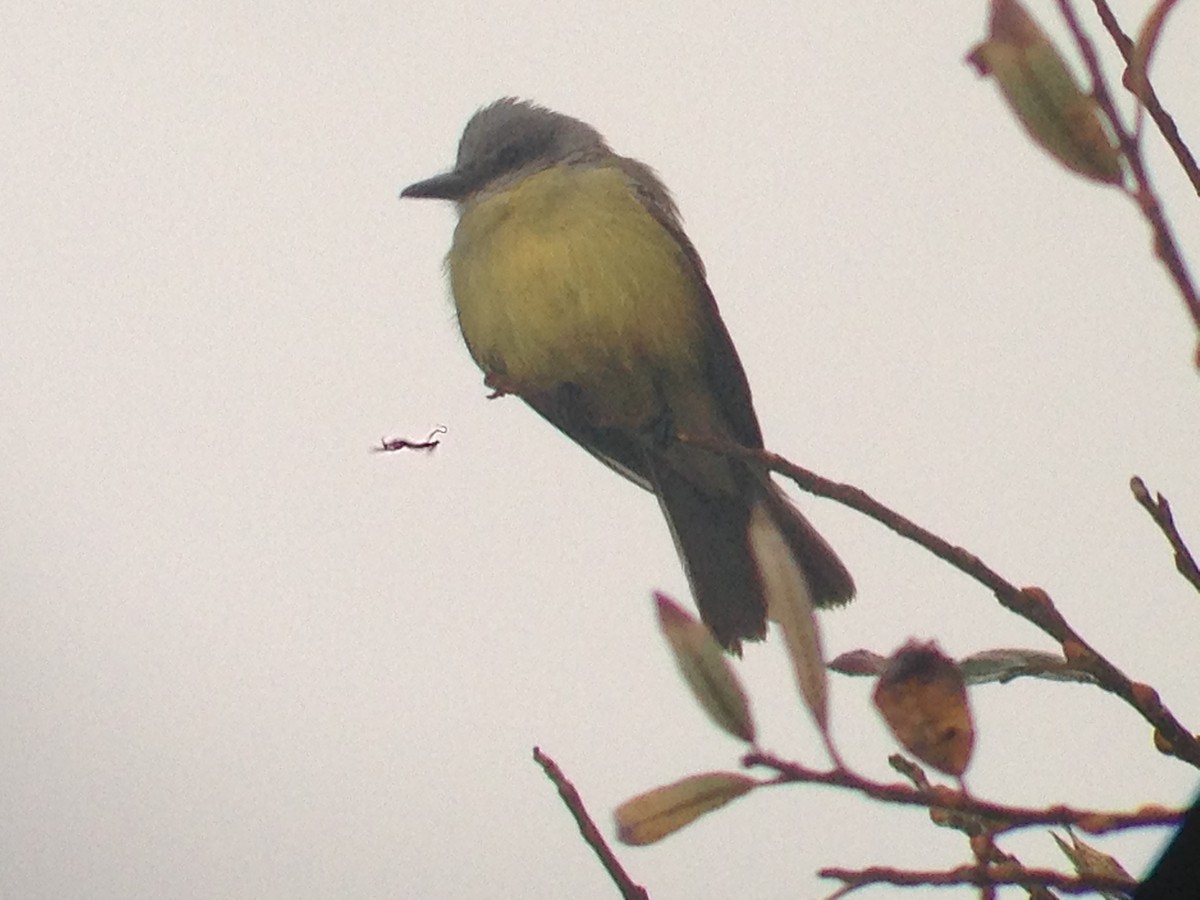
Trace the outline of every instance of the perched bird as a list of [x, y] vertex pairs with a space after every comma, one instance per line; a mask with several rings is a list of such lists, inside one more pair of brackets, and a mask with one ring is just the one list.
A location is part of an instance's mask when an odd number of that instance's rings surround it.
[[853, 597], [854, 582], [839, 557], [755, 462], [703, 448], [687, 438], [762, 448], [763, 442], [744, 371], [705, 279], [704, 265], [685, 232], [669, 192], [649, 166], [613, 152], [599, 133], [584, 122], [520, 99], [504, 98], [476, 112], [464, 128], [454, 169], [404, 188], [401, 197], [453, 200], [460, 215], [446, 263], [460, 327], [469, 351], [495, 392], [517, 395], [553, 425], [612, 468], [655, 494], [668, 522], [703, 619], [722, 646], [737, 652], [743, 639], [762, 639], [774, 592], [791, 591], [816, 606], [838, 605]]

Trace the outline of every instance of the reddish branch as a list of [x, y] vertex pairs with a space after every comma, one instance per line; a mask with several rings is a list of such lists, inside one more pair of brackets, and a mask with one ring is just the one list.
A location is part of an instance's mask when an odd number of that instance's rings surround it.
[[585, 842], [591, 847], [625, 900], [649, 900], [649, 893], [628, 875], [587, 812], [578, 791], [552, 759], [535, 746], [532, 757], [541, 767], [549, 779], [556, 787], [562, 800], [574, 819]]
[[[1196, 192], [1200, 196], [1200, 169], [1190, 150], [1184, 142], [1173, 118], [1162, 106], [1146, 74], [1142, 95], [1138, 97], [1173, 152]], [[1106, 0], [1093, 0], [1101, 21], [1128, 66], [1132, 62], [1135, 43], [1125, 34]], [[1129, 88], [1130, 84], [1127, 76], [1122, 82]]]
[[1200, 568], [1176, 527], [1170, 506], [1166, 498], [1160, 492], [1152, 498], [1145, 484], [1139, 477], [1135, 476], [1131, 481], [1130, 486], [1136, 500], [1148, 513], [1172, 546], [1176, 568], [1185, 579], [1189, 581], [1196, 590], [1200, 592]]
[[1059, 643], [1072, 667], [1092, 675], [1100, 687], [1122, 698], [1156, 729], [1155, 741], [1159, 749], [1200, 768], [1200, 740], [1182, 725], [1160, 700], [1156, 691], [1148, 685], [1133, 681], [1085, 641], [1061, 615], [1045, 591], [1037, 587], [1018, 588], [968, 551], [952, 544], [884, 505], [857, 487], [832, 481], [800, 467], [769, 451], [747, 449], [731, 443], [680, 435], [681, 440], [717, 453], [756, 459], [769, 469], [788, 478], [807, 492], [831, 499], [874, 519], [898, 534], [925, 548], [934, 555], [990, 589], [1001, 605], [1034, 624]]
[[972, 885], [982, 887], [1016, 885], [1028, 888], [1053, 888], [1068, 894], [1080, 894], [1108, 891], [1128, 893], [1137, 888], [1137, 882], [1132, 879], [1096, 875], [1074, 876], [1052, 870], [1003, 866], [982, 868], [970, 866], [943, 871], [923, 871], [903, 870], [886, 867], [874, 867], [858, 870], [835, 868], [821, 869], [818, 874], [822, 877], [843, 881], [847, 886], [833, 895], [839, 897], [846, 896], [850, 891], [872, 884], [885, 884], [904, 887]]
[[[1131, 194], [1154, 232], [1155, 253], [1167, 268], [1179, 291], [1196, 328], [1200, 331], [1200, 300], [1175, 241], [1156, 194], [1150, 184], [1137, 141], [1124, 127], [1108, 90], [1094, 46], [1083, 30], [1069, 0], [1058, 0], [1058, 6], [1079, 48], [1091, 77], [1093, 95], [1109, 120], [1136, 181], [1137, 189]], [[1196, 363], [1200, 366], [1200, 354]]]
[[1131, 812], [1084, 810], [1061, 805], [1042, 808], [1012, 806], [984, 801], [958, 790], [943, 786], [936, 786], [929, 790], [920, 790], [898, 782], [887, 783], [871, 780], [844, 769], [818, 771], [760, 752], [750, 752], [741, 760], [746, 767], [766, 767], [777, 774], [770, 783], [813, 783], [847, 788], [881, 801], [965, 814], [989, 820], [989, 833], [996, 834], [1028, 827], [1046, 825], [1072, 826], [1093, 834], [1143, 827], [1174, 827], [1183, 820], [1186, 810], [1149, 805]]

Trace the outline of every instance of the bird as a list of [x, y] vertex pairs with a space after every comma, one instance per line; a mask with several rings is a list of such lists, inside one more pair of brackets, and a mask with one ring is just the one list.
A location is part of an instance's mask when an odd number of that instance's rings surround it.
[[792, 591], [810, 606], [829, 607], [847, 603], [855, 593], [854, 581], [839, 556], [770, 478], [766, 466], [750, 454], [714, 451], [713, 445], [760, 451], [764, 445], [745, 372], [706, 279], [704, 263], [686, 233], [671, 193], [649, 165], [614, 152], [597, 130], [585, 122], [524, 99], [504, 97], [474, 112], [462, 134], [452, 169], [403, 188], [401, 198], [452, 200], [459, 216], [445, 264], [462, 337], [493, 396], [514, 395], [603, 463], [656, 496], [672, 535], [702, 620], [723, 648], [740, 654], [742, 641], [763, 639], [778, 592]]

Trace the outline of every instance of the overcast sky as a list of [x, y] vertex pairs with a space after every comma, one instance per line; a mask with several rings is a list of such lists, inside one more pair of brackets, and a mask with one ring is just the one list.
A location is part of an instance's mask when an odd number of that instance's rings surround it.
[[[685, 580], [654, 500], [595, 462], [512, 399], [490, 400], [456, 330], [441, 269], [454, 221], [449, 205], [397, 200], [401, 186], [448, 167], [467, 116], [500, 95], [524, 95], [595, 124], [618, 151], [649, 161], [674, 191], [748, 372], [769, 447], [830, 477], [853, 483], [983, 558], [1016, 584], [1040, 584], [1088, 639], [1200, 731], [1200, 603], [1126, 485], [1135, 472], [1172, 500], [1181, 527], [1200, 551], [1200, 397], [1191, 327], [1131, 202], [1065, 171], [1033, 147], [963, 56], [984, 34], [983, 2], [911, 7], [805, 2], [761, 12], [729, 3], [603, 4], [502, 2], [341, 5], [322, 13], [297, 4], [12, 5], [0, 15], [0, 420], [0, 898], [611, 897], [616, 894], [529, 754], [539, 744], [571, 776], [608, 834], [611, 809], [631, 794], [693, 772], [736, 767], [741, 745], [715, 731], [687, 695], [653, 623], [652, 589], [688, 600]], [[656, 846], [618, 852], [653, 897], [811, 897], [833, 889], [813, 874], [822, 866], [948, 867], [968, 860], [966, 843], [916, 810], [894, 810], [828, 789], [762, 790]], [[970, 785], [989, 800], [1121, 807], [1189, 801], [1197, 774], [1152, 750], [1148, 728], [1127, 705], [1093, 688], [1021, 681], [974, 690], [979, 739]], [[821, 616], [829, 654], [936, 637], [951, 655], [1004, 646], [1056, 649], [974, 584], [877, 525], [826, 500], [799, 499], [854, 572], [861, 593], [849, 609]], [[824, 759], [774, 639], [740, 662], [768, 750], [817, 765]], [[1154, 66], [1160, 94], [1196, 150], [1200, 6], [1179, 5]], [[834, 733], [849, 763], [881, 779], [894, 746], [869, 705], [870, 682], [833, 679]], [[1192, 265], [1200, 264], [1197, 199], [1153, 132], [1146, 143], [1155, 180]], [[1140, 873], [1166, 835], [1159, 831], [1099, 843]], [[421, 438], [439, 423], [448, 429], [434, 454], [371, 454], [380, 435]], [[1029, 864], [1066, 866], [1044, 831], [1004, 843]], [[1115, 4], [1130, 32], [1144, 3]], [[1059, 34], [1054, 3], [1031, 6]]]

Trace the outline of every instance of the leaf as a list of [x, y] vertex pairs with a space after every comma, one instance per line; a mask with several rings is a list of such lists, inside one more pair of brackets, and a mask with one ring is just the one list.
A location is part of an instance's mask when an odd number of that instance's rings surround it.
[[924, 762], [948, 774], [961, 776], [969, 764], [973, 750], [974, 733], [964, 680], [954, 662], [942, 654], [936, 643], [922, 644], [910, 641], [892, 656], [876, 687], [873, 697], [876, 706], [894, 735], [907, 749]]
[[1046, 680], [1096, 683], [1095, 676], [1074, 666], [1062, 655], [1035, 650], [1012, 648], [998, 648], [969, 655], [958, 661], [958, 666], [967, 684], [978, 684], [990, 682], [1007, 682], [1020, 677], [1033, 677]]
[[714, 772], [691, 776], [674, 783], [656, 788], [634, 797], [619, 806], [614, 813], [619, 840], [630, 845], [646, 845], [656, 842], [686, 826], [699, 817], [714, 810], [747, 793], [760, 784], [756, 780], [736, 773]]
[[[1136, 886], [1136, 882], [1115, 858], [1098, 850], [1081, 840], [1068, 827], [1067, 832], [1071, 840], [1069, 844], [1051, 831], [1051, 835], [1061, 850], [1071, 862], [1078, 874], [1085, 877], [1094, 876], [1117, 879], [1123, 878], [1129, 880], [1131, 889]], [[1125, 900], [1129, 894], [1101, 891], [1099, 895], [1114, 900]]]
[[887, 660], [881, 655], [867, 649], [859, 649], [843, 653], [828, 663], [828, 668], [841, 674], [857, 676], [877, 676], [882, 673]]
[[[1020, 677], [1031, 677], [1046, 680], [1096, 684], [1096, 679], [1093, 674], [1075, 665], [1063, 655], [1042, 651], [1020, 648], [997, 648], [971, 654], [958, 660], [957, 665], [967, 685], [973, 685], [994, 682], [1005, 683]], [[828, 668], [841, 674], [855, 676], [879, 676], [887, 666], [888, 659], [870, 650], [858, 649], [841, 654], [828, 664]]]
[[1129, 63], [1129, 88], [1133, 94], [1144, 102], [1147, 96], [1149, 63], [1160, 36], [1167, 15], [1176, 4], [1176, 0], [1160, 0], [1147, 17], [1141, 29]]
[[967, 59], [981, 74], [994, 76], [1010, 108], [1032, 138], [1066, 167], [1088, 178], [1102, 183], [1119, 184], [1123, 179], [1119, 152], [1105, 130], [1095, 100], [1081, 89], [1056, 47], [1017, 0], [992, 0], [989, 37], [969, 53]]
[[772, 520], [765, 504], [759, 503], [753, 511], [748, 531], [748, 538], [752, 554], [758, 566], [767, 599], [768, 616], [779, 624], [801, 696], [828, 743], [827, 678], [819, 630], [812, 602], [811, 590], [791, 548], [786, 544], [779, 529]]
[[708, 628], [662, 592], [655, 595], [661, 629], [683, 677], [696, 699], [715, 724], [727, 732], [750, 744], [755, 741], [755, 728], [746, 694], [728, 659]]

